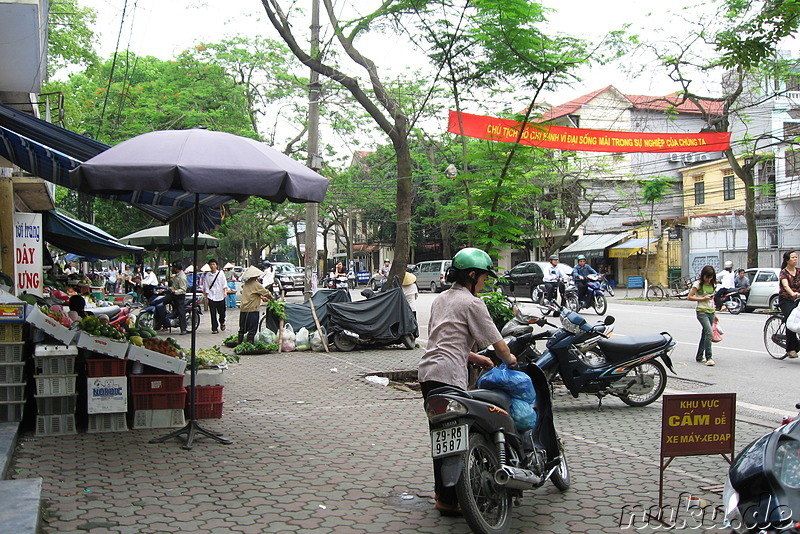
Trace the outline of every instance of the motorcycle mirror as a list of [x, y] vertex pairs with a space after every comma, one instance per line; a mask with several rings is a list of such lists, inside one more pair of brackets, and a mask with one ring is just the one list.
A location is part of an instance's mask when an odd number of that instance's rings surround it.
[[606, 316], [606, 318], [604, 320], [604, 324], [608, 326], [614, 324], [615, 320], [616, 319], [612, 316]]
[[547, 321], [545, 317], [541, 317], [536, 321], [536, 325], [542, 327], [546, 325], [547, 323]]

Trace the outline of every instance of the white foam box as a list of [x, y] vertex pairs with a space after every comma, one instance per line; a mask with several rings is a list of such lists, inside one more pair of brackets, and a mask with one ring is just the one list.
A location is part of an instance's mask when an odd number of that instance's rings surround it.
[[[197, 371], [195, 379], [196, 386], [215, 386], [224, 385], [224, 375], [222, 369], [202, 369]], [[186, 372], [184, 380], [184, 386], [188, 388], [191, 384], [191, 376], [189, 372]]]
[[185, 425], [184, 409], [163, 409], [161, 410], [135, 410], [133, 418], [133, 429], [162, 428], [180, 427]]
[[125, 358], [130, 346], [127, 341], [117, 341], [101, 336], [92, 336], [82, 330], [77, 340], [77, 347], [80, 348], [121, 359]]
[[98, 414], [127, 412], [128, 401], [127, 377], [123, 376], [114, 376], [110, 377], [96, 377], [87, 379], [87, 414]]
[[183, 374], [186, 368], [187, 362], [183, 359], [171, 357], [164, 354], [134, 345], [130, 345], [127, 356], [129, 360], [137, 361], [149, 366], [162, 370], [178, 374]]
[[43, 332], [66, 345], [71, 345], [80, 331], [66, 328], [62, 324], [43, 313], [37, 308], [33, 307], [27, 316], [26, 321], [30, 324], [43, 331]]

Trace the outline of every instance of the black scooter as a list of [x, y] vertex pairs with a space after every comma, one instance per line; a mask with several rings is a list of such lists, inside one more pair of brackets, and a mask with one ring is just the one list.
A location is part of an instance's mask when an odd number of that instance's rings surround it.
[[484, 534], [498, 534], [507, 532], [511, 519], [512, 499], [521, 497], [523, 490], [537, 488], [551, 480], [559, 490], [564, 491], [570, 487], [570, 476], [566, 456], [554, 426], [548, 383], [544, 373], [536, 366], [530, 363], [523, 371], [531, 378], [536, 394], [537, 423], [533, 429], [523, 432], [518, 431], [510, 414], [511, 398], [501, 391], [482, 389], [466, 391], [451, 387], [444, 387], [432, 391], [424, 403], [431, 428], [432, 457], [442, 459], [441, 476], [446, 487], [455, 487], [462, 513], [473, 532]]
[[[163, 313], [168, 318], [172, 310], [172, 302], [170, 293], [164, 288], [159, 288], [156, 293], [150, 300], [147, 306], [143, 307], [137, 317], [136, 322], [136, 327], [142, 327], [155, 328], [155, 324], [157, 315], [156, 308], [166, 308]], [[192, 302], [192, 291], [187, 291], [185, 301], [185, 307], [183, 311], [186, 321], [187, 331], [191, 331], [199, 327], [201, 319], [202, 309], [201, 303], [202, 299], [202, 293], [197, 293], [196, 301], [194, 306]], [[168, 320], [170, 325], [161, 325], [162, 327], [177, 328], [179, 325], [178, 315]]]
[[675, 374], [669, 355], [677, 344], [669, 333], [638, 335], [611, 339], [607, 338], [608, 327], [615, 322], [611, 315], [602, 322], [592, 326], [580, 315], [567, 309], [562, 309], [560, 313], [561, 327], [553, 332], [546, 344], [547, 349], [535, 362], [544, 372], [550, 382], [558, 375], [575, 399], [582, 393], [597, 395], [600, 401], [607, 395], [614, 395], [630, 406], [639, 407], [649, 405], [660, 397], [666, 387], [667, 378], [666, 371], [658, 358]]
[[[782, 426], [750, 443], [735, 458], [729, 470], [723, 493], [726, 523], [735, 533], [800, 534], [800, 414], [794, 419], [787, 419]], [[800, 410], [800, 403], [795, 407]]]

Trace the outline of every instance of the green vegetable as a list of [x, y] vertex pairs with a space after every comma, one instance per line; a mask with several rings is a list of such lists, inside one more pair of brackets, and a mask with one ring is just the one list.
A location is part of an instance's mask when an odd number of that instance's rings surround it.
[[286, 319], [285, 308], [285, 301], [277, 300], [272, 300], [267, 302], [266, 308], [268, 313], [272, 313], [277, 319]]
[[252, 354], [252, 353], [268, 351], [272, 352], [277, 351], [279, 345], [275, 344], [266, 345], [262, 343], [257, 343], [253, 344], [248, 342], [243, 343], [234, 348], [234, 353], [239, 355]]

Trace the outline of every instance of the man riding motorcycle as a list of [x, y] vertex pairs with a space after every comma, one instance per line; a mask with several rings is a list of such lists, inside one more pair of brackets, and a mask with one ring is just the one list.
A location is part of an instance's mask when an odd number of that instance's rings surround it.
[[579, 305], [584, 308], [590, 308], [591, 306], [590, 298], [588, 292], [588, 288], [589, 276], [598, 274], [597, 271], [588, 264], [584, 255], [577, 255], [577, 265], [573, 268], [572, 277], [575, 282], [578, 294]]
[[556, 302], [557, 291], [561, 298], [561, 306], [564, 307], [564, 282], [568, 280], [568, 276], [562, 269], [559, 264], [559, 259], [557, 255], [550, 255], [550, 267], [544, 273], [543, 281], [545, 286], [545, 293], [548, 300], [552, 303]]

